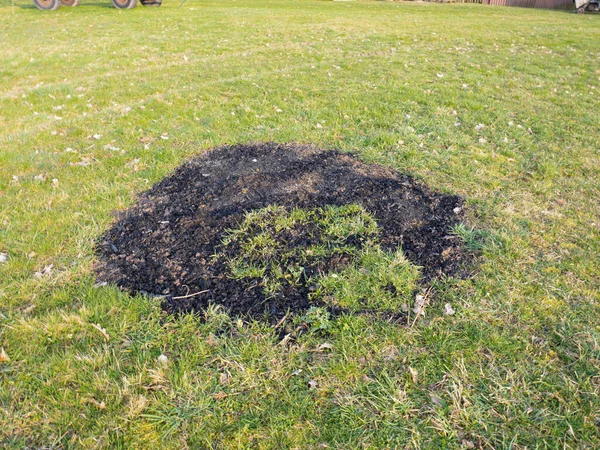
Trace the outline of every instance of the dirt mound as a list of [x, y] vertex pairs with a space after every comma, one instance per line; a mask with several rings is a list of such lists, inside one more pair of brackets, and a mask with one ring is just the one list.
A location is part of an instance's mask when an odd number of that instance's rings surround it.
[[[380, 166], [366, 164], [349, 154], [298, 145], [258, 144], [218, 148], [183, 164], [171, 175], [140, 195], [136, 204], [121, 214], [117, 221], [101, 238], [97, 247], [98, 259], [95, 272], [100, 280], [114, 283], [130, 291], [165, 296], [164, 308], [171, 312], [197, 310], [214, 303], [222, 305], [236, 315], [267, 316], [272, 320], [282, 317], [289, 310], [306, 310], [311, 306], [348, 307], [328, 301], [337, 295], [328, 291], [342, 287], [352, 304], [354, 292], [362, 286], [360, 279], [375, 278], [382, 285], [358, 298], [356, 307], [370, 308], [368, 296], [394, 296], [403, 289], [402, 280], [413, 280], [415, 271], [407, 267], [408, 262], [420, 267], [421, 284], [441, 275], [456, 275], [465, 259], [460, 240], [451, 234], [452, 227], [461, 221], [461, 197], [434, 192], [411, 177]], [[405, 272], [389, 275], [380, 267], [398, 268]], [[374, 305], [375, 309], [391, 309], [389, 302], [384, 305]]]

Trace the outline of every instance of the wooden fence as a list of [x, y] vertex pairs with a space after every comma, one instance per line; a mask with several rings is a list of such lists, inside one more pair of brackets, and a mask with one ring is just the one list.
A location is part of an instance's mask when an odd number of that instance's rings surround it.
[[427, 1], [443, 3], [475, 3], [499, 6], [510, 6], [530, 8], [557, 9], [555, 10], [575, 10], [575, 5], [573, 0], [425, 0]]
[[511, 6], [531, 8], [556, 9], [557, 10], [575, 10], [575, 5], [573, 0], [482, 0], [482, 4], [486, 4], [500, 6]]

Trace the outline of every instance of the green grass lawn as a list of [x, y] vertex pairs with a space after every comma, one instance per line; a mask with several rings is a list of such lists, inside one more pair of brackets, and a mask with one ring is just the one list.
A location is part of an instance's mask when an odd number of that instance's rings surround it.
[[[549, 448], [598, 448], [600, 431], [600, 16], [500, 7], [408, 3], [257, 0], [187, 1], [166, 0], [164, 7], [117, 11], [106, 0], [44, 14], [21, 0], [12, 12], [9, 1], [1, 0], [0, 11], [0, 254], [0, 343], [0, 447], [5, 448]], [[271, 324], [239, 321], [214, 308], [205, 317], [166, 317], [157, 300], [128, 295], [111, 286], [96, 287], [92, 274], [94, 241], [114, 219], [113, 214], [187, 158], [216, 145], [255, 141], [301, 142], [356, 152], [364, 160], [411, 172], [436, 189], [468, 198], [470, 228], [463, 229], [480, 253], [476, 275], [468, 280], [442, 279], [424, 317], [408, 328], [361, 315], [319, 322], [314, 331], [282, 344]], [[457, 312], [444, 316], [446, 302]]]

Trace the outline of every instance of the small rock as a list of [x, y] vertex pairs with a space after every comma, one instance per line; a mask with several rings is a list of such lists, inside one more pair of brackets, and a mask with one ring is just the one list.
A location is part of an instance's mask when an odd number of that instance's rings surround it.
[[452, 307], [450, 303], [446, 303], [445, 305], [445, 309], [444, 314], [447, 315], [451, 315], [455, 314], [455, 310]]
[[41, 269], [43, 270], [34, 273], [34, 277], [36, 278], [40, 278], [44, 276], [50, 275], [52, 272], [53, 264], [51, 264]]
[[4, 253], [0, 253], [0, 263], [6, 263], [8, 260], [8, 254]]
[[413, 312], [418, 315], [424, 314], [424, 311], [426, 302], [425, 297], [421, 295], [417, 295], [415, 299], [415, 306], [414, 304]]
[[159, 364], [163, 366], [167, 366], [168, 364], [168, 358], [166, 355], [162, 354], [158, 357], [158, 359], [157, 360]]

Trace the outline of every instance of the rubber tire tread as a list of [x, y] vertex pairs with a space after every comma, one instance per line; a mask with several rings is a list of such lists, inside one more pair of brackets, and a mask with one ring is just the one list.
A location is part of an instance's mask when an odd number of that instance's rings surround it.
[[118, 9], [132, 9], [136, 7], [138, 2], [138, 0], [129, 0], [129, 1], [125, 7], [123, 7], [117, 4], [115, 0], [112, 0], [113, 6]]
[[34, 4], [39, 10], [48, 11], [54, 11], [58, 9], [61, 5], [61, 4], [60, 0], [55, 0], [55, 3], [49, 8], [45, 8], [41, 6], [34, 0]]

